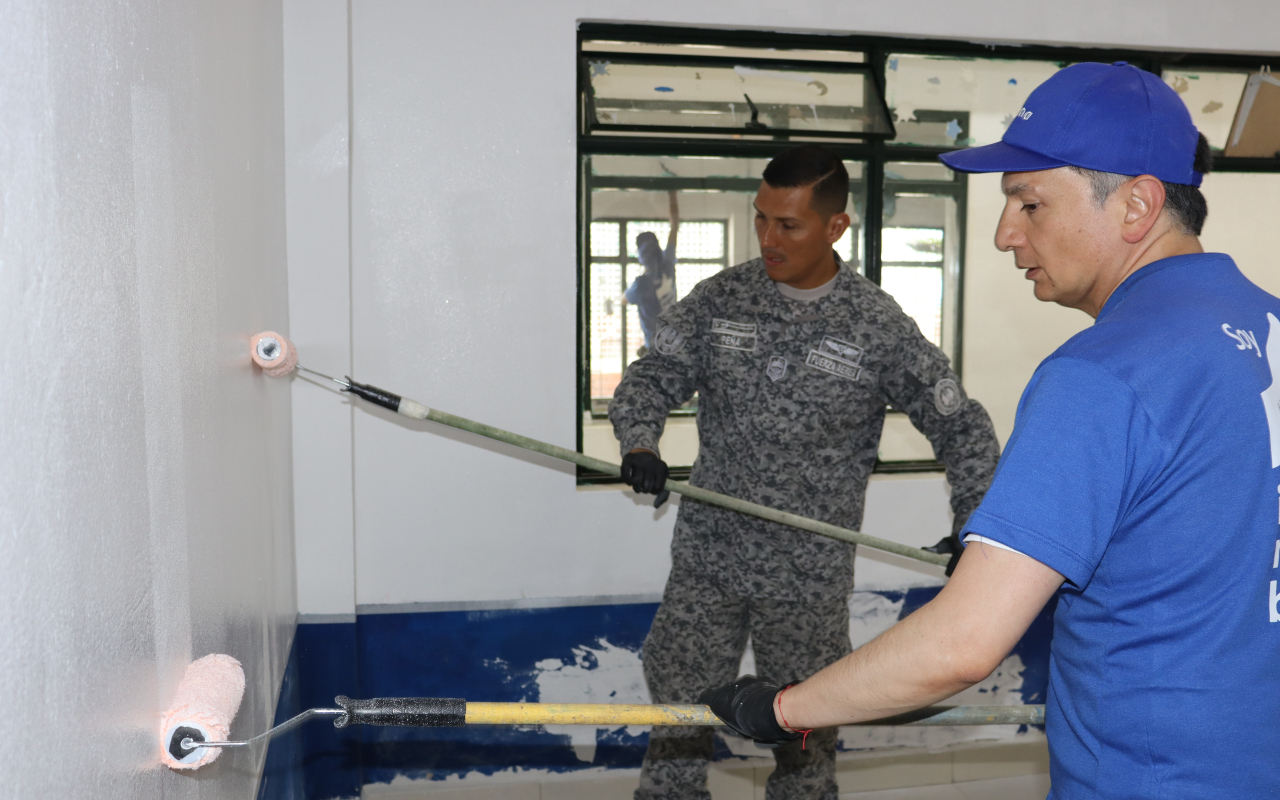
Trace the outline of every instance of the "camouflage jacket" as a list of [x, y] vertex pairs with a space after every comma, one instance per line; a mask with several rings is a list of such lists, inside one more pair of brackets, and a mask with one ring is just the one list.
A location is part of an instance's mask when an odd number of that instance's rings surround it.
[[[623, 455], [638, 447], [656, 451], [668, 412], [698, 393], [699, 452], [690, 482], [704, 488], [853, 529], [861, 526], [866, 483], [875, 463], [887, 403], [904, 412], [930, 440], [937, 458], [946, 466], [957, 532], [985, 494], [1000, 453], [989, 416], [978, 402], [967, 398], [943, 353], [929, 342], [891, 296], [846, 266], [840, 269], [833, 292], [812, 303], [795, 303], [782, 296], [758, 259], [725, 270], [697, 285], [687, 297], [662, 314], [652, 350], [629, 366], [608, 411]], [[819, 598], [853, 590], [853, 547], [818, 535], [683, 499], [672, 545], [672, 578], [710, 582], [747, 595], [782, 599]]]

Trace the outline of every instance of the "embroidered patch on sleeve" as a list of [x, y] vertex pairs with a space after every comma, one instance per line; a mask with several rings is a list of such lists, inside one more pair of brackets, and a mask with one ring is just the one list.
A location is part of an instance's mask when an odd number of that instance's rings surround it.
[[654, 342], [654, 346], [657, 351], [664, 355], [672, 355], [679, 352], [684, 346], [686, 342], [685, 336], [673, 327], [668, 325], [661, 329], [655, 338]]
[[963, 404], [964, 400], [963, 394], [957, 382], [950, 378], [944, 378], [936, 383], [934, 387], [934, 397], [936, 410], [944, 416], [949, 416], [957, 412]]
[[780, 356], [774, 356], [770, 358], [766, 371], [766, 375], [771, 381], [776, 382], [780, 380], [785, 376], [788, 364], [787, 359]]

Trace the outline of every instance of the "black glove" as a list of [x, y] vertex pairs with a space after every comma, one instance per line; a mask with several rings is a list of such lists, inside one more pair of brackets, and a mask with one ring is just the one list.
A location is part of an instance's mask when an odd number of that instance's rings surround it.
[[801, 738], [802, 733], [789, 731], [777, 723], [774, 710], [774, 700], [782, 688], [767, 680], [745, 674], [726, 686], [706, 690], [698, 697], [699, 702], [707, 705], [733, 732], [762, 744], [776, 744]]
[[624, 455], [621, 466], [621, 480], [638, 493], [655, 494], [662, 492], [669, 473], [667, 464], [654, 453], [647, 451], [638, 451]]
[[941, 554], [949, 554], [950, 558], [945, 569], [945, 576], [951, 577], [965, 548], [960, 541], [959, 534], [953, 534], [944, 538], [934, 545], [929, 547], [925, 547], [921, 549], [931, 552]]

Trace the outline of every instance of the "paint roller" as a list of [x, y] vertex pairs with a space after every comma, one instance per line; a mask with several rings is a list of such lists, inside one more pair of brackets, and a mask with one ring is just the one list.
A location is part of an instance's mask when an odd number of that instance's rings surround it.
[[[332, 717], [335, 729], [354, 724], [403, 727], [461, 727], [471, 725], [579, 725], [617, 727], [629, 725], [687, 725], [723, 727], [723, 723], [704, 705], [505, 703], [471, 702], [456, 698], [391, 698], [353, 699], [343, 696], [335, 697], [336, 708], [312, 708], [248, 740], [228, 741], [229, 729], [243, 696], [245, 680], [239, 661], [227, 655], [213, 654], [191, 663], [177, 690], [172, 708], [164, 714], [161, 725], [162, 762], [174, 769], [196, 769], [215, 760], [223, 748], [252, 746], [284, 733], [312, 719]], [[859, 725], [911, 725], [940, 726], [1005, 724], [1044, 725], [1044, 705], [934, 707]]]
[[[564, 448], [430, 408], [418, 402], [367, 384], [357, 383], [349, 377], [338, 379], [298, 365], [296, 348], [290, 341], [275, 332], [267, 331], [253, 337], [250, 349], [252, 359], [271, 377], [281, 377], [297, 369], [338, 385], [342, 391], [354, 394], [370, 402], [412, 419], [431, 421], [614, 476], [620, 476], [620, 466]], [[663, 491], [677, 493], [692, 499], [790, 526], [841, 541], [864, 546], [944, 567], [951, 557], [946, 554], [938, 554], [701, 488], [688, 483], [668, 479]]]

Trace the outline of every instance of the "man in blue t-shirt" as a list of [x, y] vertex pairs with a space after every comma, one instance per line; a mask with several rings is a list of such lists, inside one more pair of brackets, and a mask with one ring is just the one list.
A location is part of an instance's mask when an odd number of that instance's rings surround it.
[[636, 236], [637, 257], [644, 270], [624, 293], [624, 300], [636, 307], [645, 342], [644, 346], [636, 354], [641, 357], [652, 345], [657, 329], [659, 315], [676, 303], [675, 273], [677, 238], [680, 225], [677, 196], [674, 190], [669, 195], [669, 215], [670, 225], [666, 248], [660, 248], [655, 233], [645, 231]]
[[1198, 237], [1208, 209], [1197, 187], [1209, 166], [1209, 149], [1177, 95], [1154, 75], [1120, 64], [1074, 64], [1033, 91], [999, 144], [945, 154], [942, 161], [962, 172], [1002, 172], [1006, 203], [994, 240], [1033, 281], [1035, 297], [1085, 311], [1097, 320], [1040, 364], [1021, 398], [1015, 427], [989, 491], [962, 531], [967, 546], [953, 577], [937, 598], [866, 646], [787, 691], [750, 677], [703, 696], [733, 728], [766, 742], [793, 738], [805, 729], [885, 717], [936, 702], [982, 679], [1001, 662], [1045, 604], [1057, 596], [1046, 716], [1053, 798], [1280, 798], [1280, 340], [1280, 301], [1246, 280], [1227, 255], [1203, 253]]

